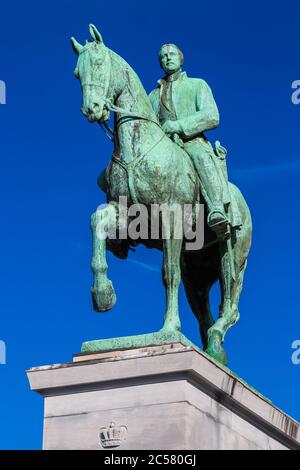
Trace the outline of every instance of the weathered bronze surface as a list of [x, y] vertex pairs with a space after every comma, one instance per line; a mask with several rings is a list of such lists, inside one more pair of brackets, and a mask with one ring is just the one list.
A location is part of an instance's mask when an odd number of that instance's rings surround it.
[[[252, 225], [249, 209], [239, 189], [227, 181], [226, 150], [217, 142], [214, 148], [203, 133], [218, 126], [219, 114], [210, 88], [203, 80], [190, 78], [182, 70], [183, 54], [175, 45], [165, 45], [160, 49], [159, 60], [165, 74], [158, 87], [148, 97], [137, 75], [124, 59], [105, 46], [101, 36], [95, 26], [90, 25], [90, 31], [93, 41], [82, 45], [72, 38], [73, 48], [78, 57], [75, 73], [81, 84], [83, 97], [82, 113], [91, 121], [106, 127], [106, 132], [111, 133], [114, 144], [113, 158], [105, 171], [99, 178], [99, 184], [107, 196], [107, 206], [92, 215], [93, 244], [92, 269], [94, 273], [93, 300], [95, 311], [107, 311], [115, 305], [116, 298], [113, 286], [107, 275], [106, 249], [111, 250], [116, 256], [125, 259], [131, 247], [140, 244], [163, 251], [163, 279], [166, 291], [166, 308], [163, 326], [157, 337], [163, 338], [180, 332], [180, 321], [178, 307], [178, 287], [182, 279], [190, 306], [199, 323], [203, 347], [210, 356], [224, 364], [228, 363], [222, 344], [227, 330], [239, 320], [238, 306], [251, 240]], [[108, 229], [114, 226], [119, 234], [124, 230], [120, 209], [122, 201], [126, 201], [126, 210], [134, 204], [147, 208], [150, 215], [152, 205], [165, 204], [169, 207], [191, 205], [195, 208], [200, 199], [205, 205], [205, 243], [203, 249], [187, 250], [184, 237], [176, 237], [175, 222], [170, 224], [170, 237], [142, 237], [134, 239], [129, 236], [112, 238]], [[209, 290], [216, 281], [220, 281], [222, 298], [218, 319], [214, 322], [209, 303]], [[97, 350], [97, 342], [85, 343], [84, 350]], [[110, 112], [114, 112], [114, 131], [107, 124]]]

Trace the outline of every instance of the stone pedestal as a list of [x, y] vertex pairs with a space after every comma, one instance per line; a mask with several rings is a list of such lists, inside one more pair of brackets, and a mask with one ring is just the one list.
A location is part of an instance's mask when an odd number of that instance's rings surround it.
[[92, 352], [75, 355], [71, 363], [32, 368], [27, 372], [31, 389], [43, 395], [45, 403], [43, 449], [96, 449], [100, 450], [143, 449], [168, 450], [223, 449], [300, 449], [300, 426], [230, 371], [212, 360], [204, 353], [181, 341], [167, 344], [101, 352]]

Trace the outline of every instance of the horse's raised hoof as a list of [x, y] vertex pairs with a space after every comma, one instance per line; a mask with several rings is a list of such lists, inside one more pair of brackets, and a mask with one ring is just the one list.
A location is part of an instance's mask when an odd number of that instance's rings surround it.
[[116, 295], [111, 281], [108, 281], [105, 287], [106, 288], [101, 288], [101, 290], [97, 289], [94, 287], [92, 289], [92, 297], [93, 307], [96, 312], [105, 312], [113, 308], [116, 302]]
[[221, 333], [217, 331], [215, 331], [210, 334], [208, 342], [208, 346], [205, 352], [214, 359], [226, 366], [227, 364], [227, 356], [225, 351], [223, 347], [222, 346], [222, 340]]

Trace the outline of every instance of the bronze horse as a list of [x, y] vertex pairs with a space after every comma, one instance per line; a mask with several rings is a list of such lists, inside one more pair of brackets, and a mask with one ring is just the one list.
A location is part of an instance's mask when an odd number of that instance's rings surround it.
[[[105, 209], [96, 211], [92, 216], [93, 248], [92, 269], [94, 273], [94, 284], [92, 290], [94, 308], [98, 311], [108, 311], [117, 302], [113, 286], [107, 275], [106, 248], [110, 250], [119, 257], [126, 258], [129, 246], [141, 243], [150, 248], [157, 248], [163, 251], [163, 280], [166, 291], [166, 308], [162, 332], [179, 331], [181, 327], [178, 306], [178, 288], [182, 278], [190, 306], [198, 321], [203, 345], [206, 352], [220, 362], [226, 364], [226, 354], [222, 346], [227, 330], [239, 320], [238, 305], [251, 242], [252, 226], [250, 212], [242, 195], [237, 187], [229, 183], [231, 196], [236, 198], [242, 222], [240, 230], [232, 229], [230, 242], [233, 262], [231, 262], [227, 241], [219, 241], [211, 230], [205, 225], [205, 247], [197, 251], [183, 250], [184, 239], [174, 237], [174, 225], [169, 238], [129, 240], [111, 239], [107, 236], [99, 236], [99, 227], [117, 226], [117, 231], [122, 229], [119, 201], [122, 196], [129, 204], [136, 203], [149, 207], [154, 204], [176, 204], [182, 207], [186, 204], [194, 204], [198, 188], [198, 177], [192, 162], [185, 151], [164, 134], [153, 111], [148, 97], [137, 75], [125, 60], [104, 45], [102, 38], [95, 26], [90, 25], [90, 31], [93, 41], [81, 45], [72, 37], [73, 48], [78, 57], [75, 74], [81, 83], [83, 98], [82, 112], [92, 122], [104, 123], [110, 118], [110, 111], [115, 112], [114, 148], [113, 157], [106, 171], [107, 203]], [[220, 281], [222, 298], [218, 319], [214, 322], [209, 303], [209, 290], [216, 281]]]

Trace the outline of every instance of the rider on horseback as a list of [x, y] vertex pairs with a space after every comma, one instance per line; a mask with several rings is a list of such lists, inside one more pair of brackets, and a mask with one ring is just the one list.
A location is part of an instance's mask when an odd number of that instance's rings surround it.
[[219, 123], [219, 113], [210, 88], [204, 80], [187, 77], [186, 73], [182, 72], [183, 54], [178, 47], [172, 44], [167, 44], [162, 46], [159, 52], [159, 63], [165, 73], [165, 77], [157, 82], [159, 86], [152, 91], [149, 96], [152, 106], [163, 129], [176, 143], [182, 146], [192, 159], [200, 180], [201, 192], [205, 200], [208, 210], [208, 224], [215, 232], [220, 239], [227, 239], [230, 235], [230, 226], [237, 227], [241, 225], [239, 214], [235, 207], [235, 203], [231, 199], [229, 191], [225, 158], [226, 150], [222, 148], [218, 141], [215, 150], [205, 136], [204, 131], [216, 128]]
[[[115, 127], [113, 131], [106, 124], [106, 129], [113, 135], [114, 153], [103, 179], [103, 188], [107, 193], [107, 205], [96, 210], [92, 216], [93, 248], [92, 268], [94, 275], [92, 294], [95, 311], [107, 311], [115, 305], [116, 297], [113, 285], [107, 274], [106, 250], [112, 245], [124, 242], [125, 250], [116, 249], [117, 254], [126, 259], [131, 240], [126, 236], [110, 240], [109, 227], [115, 227], [120, 234], [124, 227], [121, 212], [133, 203], [149, 207], [155, 204], [167, 204], [168, 208], [195, 203], [199, 186], [192, 163], [199, 174], [201, 189], [208, 208], [208, 223], [218, 236], [213, 241], [210, 233], [208, 237], [209, 243], [201, 250], [189, 252], [183, 248], [183, 240], [172, 231], [169, 236], [146, 237], [149, 248], [157, 248], [163, 251], [163, 279], [166, 291], [166, 304], [163, 327], [158, 333], [157, 345], [176, 334], [176, 342], [180, 327], [178, 292], [181, 278], [184, 283], [189, 303], [199, 323], [203, 346], [208, 354], [222, 364], [226, 364], [226, 353], [222, 346], [226, 332], [239, 320], [238, 305], [251, 242], [252, 225], [250, 212], [245, 200], [237, 187], [228, 182], [225, 158], [226, 152], [218, 143], [214, 149], [202, 132], [217, 127], [219, 120], [218, 111], [209, 87], [203, 80], [188, 78], [181, 70], [183, 55], [174, 44], [165, 46], [160, 50], [160, 61], [166, 76], [151, 94], [152, 107], [138, 76], [124, 59], [104, 45], [102, 36], [94, 25], [89, 25], [93, 42], [82, 45], [72, 38], [72, 46], [78, 57], [75, 73], [81, 84], [83, 97], [82, 112], [90, 121], [105, 125], [111, 111], [115, 113]], [[213, 284], [218, 281], [221, 288], [221, 300], [218, 319], [215, 320], [210, 310], [209, 292]], [[187, 151], [186, 156], [183, 150], [166, 138], [162, 130]], [[126, 195], [126, 200], [121, 209], [120, 198]], [[240, 230], [236, 230], [238, 219], [243, 222]], [[155, 118], [153, 107], [159, 122]]]

